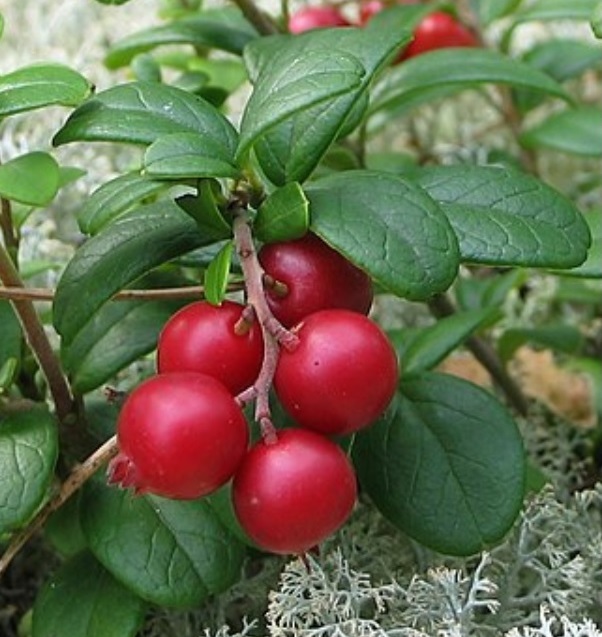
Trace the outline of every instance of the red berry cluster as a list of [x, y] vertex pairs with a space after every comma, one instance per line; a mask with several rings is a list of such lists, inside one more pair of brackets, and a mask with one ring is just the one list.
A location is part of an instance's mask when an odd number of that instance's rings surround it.
[[[424, 18], [414, 30], [412, 41], [400, 55], [396, 61], [398, 62], [432, 50], [453, 47], [471, 47], [478, 46], [478, 40], [473, 32], [449, 13], [441, 11], [435, 11]], [[326, 6], [307, 6], [294, 13], [289, 20], [288, 28], [291, 33], [299, 33], [319, 28], [346, 26], [352, 26], [353, 22], [349, 21], [336, 6], [328, 5]], [[361, 0], [358, 9], [358, 26], [365, 26], [371, 18], [392, 3], [384, 0]], [[420, 0], [395, 0], [397, 4], [418, 4]]]
[[[258, 546], [275, 553], [300, 553], [310, 549], [342, 526], [355, 504], [357, 487], [354, 470], [346, 454], [329, 436], [348, 434], [368, 426], [382, 414], [393, 396], [399, 376], [396, 353], [380, 328], [366, 316], [373, 300], [371, 278], [312, 233], [298, 240], [264, 246], [255, 257], [265, 285], [263, 295], [273, 326], [269, 329], [258, 319], [253, 307], [227, 300], [217, 307], [203, 301], [186, 306], [171, 317], [160, 334], [157, 352], [157, 374], [136, 387], [123, 404], [117, 426], [119, 453], [109, 467], [109, 482], [171, 498], [192, 499], [207, 495], [233, 478], [233, 507], [242, 527]], [[255, 397], [263, 390], [266, 394], [272, 384], [283, 407], [299, 427], [277, 430], [270, 424], [250, 450], [248, 427], [242, 409], [248, 395]], [[269, 366], [268, 344], [277, 345], [278, 356], [266, 387], [258, 386]], [[288, 347], [278, 347], [273, 325], [288, 335]]]

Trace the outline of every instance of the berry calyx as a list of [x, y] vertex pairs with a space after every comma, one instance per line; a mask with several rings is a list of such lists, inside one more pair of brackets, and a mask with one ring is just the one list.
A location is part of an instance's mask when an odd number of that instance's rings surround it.
[[300, 239], [263, 245], [258, 254], [259, 262], [269, 277], [284, 286], [284, 292], [268, 286], [265, 291], [270, 309], [276, 318], [286, 327], [292, 327], [308, 315], [322, 309], [335, 308], [347, 309], [364, 314], [369, 312], [373, 298], [373, 286], [369, 276], [314, 234], [309, 233]]
[[430, 14], [423, 19], [414, 31], [414, 38], [402, 54], [403, 59], [407, 59], [435, 49], [455, 47], [473, 47], [478, 46], [478, 41], [474, 34], [465, 26], [448, 13], [439, 11]]
[[119, 452], [109, 465], [109, 482], [133, 488], [139, 493], [151, 493], [175, 499], [194, 499], [211, 493], [230, 479], [240, 464], [248, 445], [248, 428], [243, 413], [226, 387], [212, 377], [195, 373], [175, 373], [154, 376], [137, 386], [124, 402], [117, 423], [117, 437]]
[[288, 27], [290, 33], [296, 34], [319, 28], [349, 26], [350, 24], [337, 8], [332, 6], [309, 6], [301, 9], [296, 12], [290, 17]]
[[235, 513], [243, 529], [258, 546], [270, 552], [284, 554], [300, 554], [316, 546], [342, 526], [352, 512], [357, 496], [356, 478], [352, 465], [342, 449], [326, 438], [310, 431], [298, 429], [278, 430], [276, 442], [260, 441], [248, 452], [234, 478], [232, 494]]
[[299, 338], [298, 346], [290, 351], [282, 350], [274, 378], [275, 391], [284, 409], [300, 425], [326, 435], [345, 435], [359, 430], [373, 423], [384, 411], [395, 393], [399, 374], [398, 363], [395, 351], [380, 327], [363, 315], [345, 310], [324, 310], [310, 315], [294, 330]]
[[184, 372], [194, 372], [207, 374], [222, 382], [234, 396], [253, 385], [261, 367], [263, 356], [263, 339], [258, 322], [245, 323], [243, 316], [244, 306], [236, 302], [225, 300], [218, 307], [202, 300], [186, 306], [177, 312], [167, 321], [159, 337], [157, 352], [157, 368], [159, 373]]

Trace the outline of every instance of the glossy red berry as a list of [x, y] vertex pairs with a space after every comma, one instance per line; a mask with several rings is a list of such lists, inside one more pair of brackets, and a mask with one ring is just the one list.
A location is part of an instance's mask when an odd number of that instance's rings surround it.
[[347, 26], [350, 24], [336, 7], [330, 6], [309, 6], [301, 9], [296, 12], [290, 17], [288, 27], [291, 33], [296, 34], [319, 28]]
[[241, 304], [225, 300], [219, 307], [203, 301], [199, 301], [186, 306], [174, 314], [166, 323], [159, 337], [157, 353], [157, 367], [159, 373], [183, 372], [187, 371], [207, 374], [219, 380], [235, 395], [252, 385], [257, 377], [263, 360], [263, 341], [260, 327], [257, 322], [243, 325], [242, 331], [236, 327], [240, 320], [244, 308]]
[[302, 553], [317, 545], [343, 525], [352, 511], [357, 495], [356, 479], [352, 465], [340, 447], [319, 434], [302, 429], [286, 429], [278, 432], [276, 441], [270, 444], [260, 440], [247, 454], [235, 476], [232, 494], [235, 513], [243, 529], [258, 546], [273, 553], [292, 554]]
[[281, 293], [277, 290], [267, 289], [267, 301], [274, 315], [285, 327], [292, 327], [308, 315], [322, 309], [341, 308], [367, 314], [371, 306], [373, 298], [373, 287], [370, 277], [315, 235], [310, 233], [297, 240], [263, 245], [258, 254], [259, 260], [266, 273], [277, 281], [286, 285], [286, 293]]
[[344, 435], [366, 427], [376, 420], [387, 407], [395, 392], [399, 373], [396, 354], [386, 336], [376, 324], [365, 316], [345, 310], [325, 310], [309, 315], [296, 330], [300, 342], [293, 351], [282, 350], [274, 379], [276, 393], [285, 410], [300, 425], [327, 435]]
[[415, 29], [413, 40], [404, 51], [403, 58], [407, 59], [432, 50], [453, 47], [474, 47], [479, 45], [475, 36], [469, 29], [446, 12], [434, 12], [425, 17]]
[[175, 373], [155, 376], [138, 385], [126, 399], [119, 416], [117, 426], [117, 438], [120, 451], [109, 467], [109, 482], [133, 488], [140, 493], [148, 492], [175, 499], [194, 499], [212, 492], [229, 480], [237, 469], [246, 451], [248, 443], [248, 426], [240, 408], [228, 390], [218, 381], [208, 376], [194, 373]]

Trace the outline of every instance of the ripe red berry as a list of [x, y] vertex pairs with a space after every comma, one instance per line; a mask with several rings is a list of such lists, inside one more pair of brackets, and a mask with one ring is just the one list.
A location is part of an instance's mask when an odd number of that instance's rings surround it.
[[414, 39], [404, 51], [403, 58], [407, 59], [432, 50], [453, 47], [471, 47], [478, 46], [478, 42], [475, 36], [469, 29], [446, 12], [434, 12], [425, 17], [414, 31]]
[[248, 452], [234, 478], [232, 495], [235, 512], [242, 527], [257, 545], [268, 551], [281, 554], [302, 553], [314, 547], [342, 526], [352, 511], [357, 495], [356, 479], [352, 465], [340, 447], [322, 436], [306, 430], [286, 429], [278, 432], [276, 441], [270, 444], [261, 440]]
[[259, 260], [266, 273], [279, 282], [284, 283], [287, 289], [286, 293], [281, 294], [276, 290], [267, 289], [267, 302], [275, 317], [286, 327], [292, 327], [308, 315], [319, 310], [331, 308], [341, 308], [367, 314], [371, 306], [373, 298], [373, 289], [370, 277], [315, 235], [310, 233], [299, 239], [286, 242], [267, 244], [262, 247], [258, 254]]
[[394, 395], [399, 373], [396, 354], [386, 336], [376, 324], [365, 316], [345, 310], [325, 310], [309, 315], [296, 329], [300, 344], [292, 351], [282, 350], [274, 378], [274, 385], [278, 398], [289, 415], [300, 425], [327, 435], [344, 435], [368, 426], [382, 414]]
[[330, 6], [309, 6], [303, 8], [296, 12], [290, 17], [288, 27], [291, 33], [296, 34], [319, 28], [332, 27], [349, 26], [350, 24], [336, 7]]
[[207, 302], [199, 301], [186, 306], [174, 314], [166, 323], [159, 337], [157, 355], [158, 373], [181, 372], [188, 371], [202, 373], [212, 376], [220, 381], [235, 395], [252, 385], [257, 377], [263, 360], [263, 341], [260, 327], [257, 322], [246, 325], [243, 333], [239, 333], [235, 328], [240, 319], [244, 308], [241, 304], [226, 300], [218, 307]]
[[148, 492], [175, 499], [194, 499], [212, 492], [230, 479], [241, 462], [248, 446], [248, 427], [241, 410], [228, 390], [218, 381], [206, 375], [193, 373], [176, 373], [154, 376], [137, 386], [125, 401], [119, 416], [117, 426], [117, 438], [120, 451], [109, 467], [109, 482], [119, 484], [124, 487], [134, 487], [138, 493]]

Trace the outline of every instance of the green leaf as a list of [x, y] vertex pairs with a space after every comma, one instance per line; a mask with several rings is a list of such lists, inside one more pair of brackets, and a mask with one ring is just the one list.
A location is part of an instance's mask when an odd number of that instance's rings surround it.
[[205, 499], [178, 501], [150, 495], [140, 496], [106, 486], [98, 479], [90, 483], [84, 493], [83, 510], [83, 526], [91, 549], [96, 556], [113, 575], [141, 597], [156, 604], [173, 607], [187, 607], [196, 606], [210, 595], [224, 591], [239, 579], [245, 550], [223, 525]]
[[47, 521], [44, 526], [44, 538], [50, 541], [54, 549], [63, 557], [71, 557], [87, 548], [87, 545], [80, 522], [80, 500], [81, 490], [68, 499], [60, 508], [53, 512]]
[[65, 270], [58, 284], [53, 305], [54, 325], [60, 335], [64, 346], [69, 346], [79, 333], [101, 307], [116, 293], [153, 268], [193, 249], [212, 242], [201, 236], [195, 223], [172, 200], [166, 200], [141, 207], [122, 217], [82, 245], [77, 251]]
[[502, 405], [486, 391], [466, 381], [448, 375], [430, 373], [402, 383], [401, 390], [384, 416], [372, 427], [355, 437], [353, 457], [361, 483], [383, 515], [406, 533], [423, 544], [441, 553], [457, 555], [471, 555], [498, 543], [510, 528], [519, 513], [523, 496], [525, 464], [521, 438], [515, 423]]
[[598, 39], [602, 39], [602, 2], [598, 2], [592, 13], [591, 20], [591, 24], [592, 30], [594, 34]]
[[560, 352], [577, 355], [584, 345], [584, 336], [576, 327], [564, 324], [555, 325], [547, 325], [534, 328], [512, 328], [505, 331], [498, 341], [498, 351], [503, 361], [508, 362], [517, 350], [526, 343], [531, 343]]
[[547, 73], [558, 81], [564, 81], [580, 74], [589, 68], [596, 67], [602, 63], [602, 47], [575, 39], [556, 39], [539, 43], [527, 51], [523, 57], [524, 61], [538, 69]]
[[0, 165], [0, 196], [10, 200], [38, 207], [46, 205], [55, 197], [60, 185], [60, 171], [57, 163], [52, 156], [44, 152], [35, 151], [20, 156]]
[[6, 300], [0, 300], [0, 325], [3, 327], [0, 331], [0, 367], [3, 367], [8, 361], [15, 360], [18, 366], [21, 360], [23, 343], [21, 326], [10, 302]]
[[131, 1], [129, 0], [95, 0], [101, 4], [108, 5], [116, 5], [116, 6], [125, 4], [125, 3]]
[[206, 270], [204, 274], [204, 283], [205, 297], [209, 303], [216, 305], [220, 305], [224, 299], [227, 289], [231, 266], [231, 262], [234, 246], [232, 241], [228, 241], [223, 246], [211, 262]]
[[418, 182], [439, 204], [448, 217], [458, 237], [462, 261], [485, 264], [561, 268], [569, 268], [579, 265], [585, 260], [590, 242], [589, 230], [581, 214], [570, 200], [534, 177], [509, 167], [464, 165], [427, 168], [412, 174]]
[[401, 366], [404, 379], [434, 368], [449, 354], [460, 345], [475, 331], [495, 318], [499, 311], [494, 307], [476, 311], [460, 312], [453, 315], [439, 320], [433, 325], [421, 329], [405, 348]]
[[94, 235], [115, 219], [127, 212], [142, 201], [155, 196], [169, 188], [171, 184], [161, 181], [152, 180], [135, 172], [124, 174], [101, 185], [91, 195], [86, 198], [81, 209], [77, 215], [79, 226], [82, 232]]
[[594, 210], [584, 215], [585, 219], [588, 224], [592, 238], [592, 243], [588, 253], [587, 259], [578, 267], [567, 271], [563, 271], [562, 274], [571, 276], [602, 279], [602, 211], [598, 210]]
[[255, 233], [258, 239], [263, 242], [276, 242], [296, 239], [304, 236], [307, 232], [309, 224], [309, 203], [300, 185], [296, 182], [291, 182], [273, 191], [263, 202], [259, 208], [253, 224]]
[[45, 498], [52, 479], [58, 451], [57, 428], [53, 417], [44, 405], [37, 405], [25, 410], [13, 411], [5, 413], [0, 412], [0, 535], [24, 524], [33, 515]]
[[0, 395], [2, 395], [6, 390], [10, 388], [16, 379], [19, 363], [18, 358], [10, 358], [4, 359], [4, 362], [0, 362]]
[[538, 148], [543, 147], [583, 156], [602, 157], [602, 112], [598, 107], [582, 106], [581, 107], [556, 113], [520, 135], [520, 143], [529, 148]]
[[599, 0], [536, 0], [538, 1], [527, 4], [524, 9], [514, 14], [515, 23], [535, 21], [572, 20], [589, 22]]
[[131, 69], [135, 80], [138, 81], [154, 82], [161, 83], [162, 79], [161, 68], [159, 63], [151, 54], [142, 53], [134, 57], [131, 62]]
[[476, 87], [483, 84], [500, 84], [530, 89], [569, 101], [573, 100], [566, 90], [546, 74], [525, 63], [506, 56], [496, 51], [476, 48], [449, 48], [442, 50], [435, 50], [412, 58], [392, 68], [375, 87], [369, 113], [375, 113], [386, 108], [388, 116], [401, 115], [423, 103], [432, 101], [433, 97], [446, 96], [452, 92]]
[[92, 89], [91, 84], [80, 74], [61, 64], [41, 63], [24, 67], [0, 77], [0, 118], [19, 113], [52, 105], [77, 106], [88, 97]]
[[330, 245], [368, 273], [379, 285], [396, 295], [414, 300], [424, 300], [448, 288], [456, 276], [458, 264], [458, 254], [455, 236], [445, 216], [434, 202], [410, 180], [392, 174], [361, 170], [335, 174], [313, 182], [305, 190], [310, 203], [311, 229]]
[[257, 32], [243, 17], [240, 11], [229, 8], [205, 11], [198, 14], [181, 18], [163, 26], [155, 27], [135, 33], [118, 42], [112, 46], [105, 60], [105, 64], [112, 69], [127, 65], [136, 55], [149, 51], [159, 46], [179, 44], [191, 45], [195, 47], [208, 47], [222, 50], [241, 56], [244, 46], [257, 37]]
[[455, 295], [459, 305], [462, 309], [471, 310], [494, 307], [501, 307], [510, 291], [517, 288], [526, 282], [529, 276], [526, 270], [514, 269], [501, 274], [492, 271], [490, 276], [481, 279], [470, 276], [458, 277], [455, 287]]
[[520, 4], [521, 0], [473, 0], [472, 4], [473, 8], [478, 14], [480, 22], [484, 25], [488, 25], [492, 22], [507, 15], [515, 10], [518, 5]]
[[89, 552], [81, 552], [63, 564], [44, 586], [35, 602], [33, 614], [33, 637], [54, 637], [61, 635], [72, 637], [111, 637], [117, 635], [121, 637], [135, 637], [142, 624], [146, 610], [146, 604], [133, 593], [114, 579]]
[[240, 176], [240, 171], [234, 164], [229, 148], [224, 146], [220, 140], [215, 141], [209, 136], [203, 136], [196, 133], [174, 133], [159, 137], [149, 146], [145, 153], [143, 162], [145, 174], [152, 178], [159, 179], [182, 180], [193, 178], [209, 177], [236, 178]]
[[209, 142], [227, 150], [229, 156], [234, 157], [237, 141], [237, 133], [227, 119], [212, 105], [201, 98], [177, 88], [151, 82], [135, 82], [110, 88], [98, 94], [73, 112], [65, 124], [54, 137], [53, 144], [58, 145], [76, 141], [113, 141], [137, 144], [150, 144], [161, 136], [176, 133], [196, 133], [206, 138]]
[[222, 214], [219, 206], [225, 203], [225, 198], [218, 181], [214, 179], [203, 179], [199, 181], [197, 195], [186, 195], [179, 198], [177, 202], [181, 209], [193, 218], [196, 222], [200, 233], [208, 240], [217, 241], [232, 237], [232, 230]]

